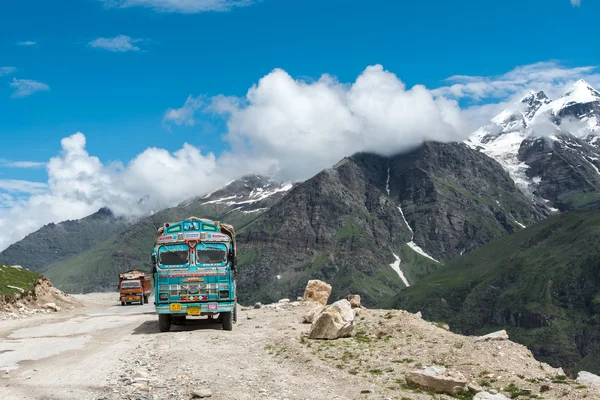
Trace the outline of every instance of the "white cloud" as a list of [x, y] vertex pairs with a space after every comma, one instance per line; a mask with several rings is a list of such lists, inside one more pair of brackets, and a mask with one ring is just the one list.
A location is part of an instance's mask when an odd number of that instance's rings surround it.
[[572, 5], [572, 6], [576, 7], [580, 7], [581, 3], [581, 0], [570, 0], [570, 1]]
[[252, 87], [243, 99], [216, 98], [210, 109], [228, 115], [228, 140], [236, 154], [257, 155], [264, 159], [270, 160], [269, 164], [278, 166], [278, 174], [287, 179], [305, 178], [357, 151], [373, 151], [385, 154], [391, 154], [417, 145], [426, 140], [450, 141], [464, 138], [470, 131], [462, 119], [456, 102], [442, 98], [436, 99], [428, 89], [419, 85], [409, 88], [393, 74], [385, 70], [379, 64], [368, 68], [351, 84], [345, 84], [326, 74], [316, 81], [309, 83], [294, 79], [283, 70], [277, 69], [261, 79], [258, 84]]
[[124, 8], [133, 7], [142, 7], [149, 8], [158, 12], [165, 12], [189, 14], [213, 11], [222, 12], [231, 10], [237, 8], [251, 5], [261, 0], [100, 0], [108, 7]]
[[21, 41], [17, 42], [17, 45], [24, 46], [32, 46], [36, 45], [36, 42], [34, 41]]
[[16, 69], [15, 67], [4, 66], [6, 67], [0, 67], [0, 76], [8, 75], [13, 73], [17, 70]]
[[[193, 126], [200, 113], [214, 113], [225, 118], [227, 129], [223, 137], [230, 149], [218, 156], [211, 153], [205, 154], [189, 143], [173, 153], [159, 148], [149, 148], [125, 164], [119, 162], [105, 164], [87, 152], [85, 135], [78, 133], [62, 139], [62, 152], [47, 163], [48, 183], [46, 188], [5, 182], [4, 192], [0, 189], [0, 225], [17, 220], [21, 222], [18, 231], [0, 235], [0, 250], [47, 223], [84, 217], [107, 205], [119, 215], [137, 216], [152, 210], [175, 205], [187, 198], [204, 194], [245, 173], [273, 174], [284, 180], [303, 180], [356, 151], [374, 151], [383, 154], [392, 154], [418, 145], [425, 140], [453, 141], [463, 139], [471, 133], [473, 122], [496, 114], [517, 97], [529, 90], [544, 90], [551, 96], [560, 95], [566, 84], [582, 77], [595, 86], [600, 82], [593, 67], [567, 68], [551, 62], [519, 67], [498, 77], [456, 76], [449, 80], [454, 84], [464, 85], [458, 90], [450, 90], [448, 86], [431, 90], [419, 85], [409, 88], [396, 76], [377, 65], [366, 68], [353, 82], [344, 83], [327, 74], [310, 81], [295, 79], [282, 69], [275, 69], [252, 86], [243, 97], [216, 96], [212, 98], [188, 96], [181, 108], [168, 109], [163, 117], [166, 123], [183, 126]], [[458, 101], [470, 100], [470, 107], [460, 109]], [[148, 196], [142, 204], [138, 201]]]
[[181, 108], [175, 109], [172, 108], [168, 109], [164, 116], [164, 121], [172, 123], [179, 126], [182, 125], [191, 126], [195, 125], [194, 115], [197, 110], [201, 108], [204, 104], [203, 100], [199, 97], [194, 99], [190, 94]]
[[98, 48], [114, 52], [119, 52], [138, 51], [141, 49], [133, 44], [140, 42], [142, 39], [132, 39], [131, 37], [124, 35], [119, 35], [113, 38], [107, 38], [101, 37], [89, 42], [89, 45], [94, 48]]
[[451, 86], [443, 86], [434, 90], [435, 95], [442, 95], [454, 98], [471, 98], [476, 100], [494, 98], [504, 98], [516, 94], [522, 94], [529, 90], [545, 90], [550, 95], [555, 95], [557, 91], [562, 90], [566, 84], [585, 77], [590, 81], [600, 81], [600, 75], [594, 73], [598, 66], [589, 66], [569, 68], [553, 61], [516, 67], [511, 71], [502, 75], [489, 77], [455, 75], [446, 80]]
[[35, 194], [45, 192], [47, 188], [47, 184], [40, 182], [35, 182], [22, 180], [4, 179], [0, 179], [0, 190], [9, 192], [13, 192], [31, 194]]
[[50, 90], [49, 86], [43, 83], [36, 81], [24, 79], [18, 79], [14, 78], [10, 85], [14, 90], [12, 96], [13, 98], [26, 97], [38, 92], [42, 91], [46, 91]]
[[45, 163], [41, 162], [27, 161], [12, 161], [4, 159], [0, 159], [0, 165], [7, 167], [18, 168], [39, 168], [45, 166]]
[[[14, 180], [0, 180], [0, 226], [6, 226], [15, 221], [20, 221], [8, 234], [0, 233], [0, 250], [48, 223], [84, 217], [107, 205], [117, 214], [135, 217], [156, 209], [177, 205], [182, 199], [216, 189], [238, 171], [218, 167], [216, 157], [211, 154], [204, 155], [195, 147], [185, 143], [179, 151], [172, 153], [162, 149], [150, 148], [140, 154], [125, 166], [119, 162], [104, 164], [96, 157], [89, 154], [85, 148], [87, 138], [80, 132], [61, 140], [62, 152], [47, 163], [48, 184]], [[148, 195], [149, 199], [140, 205], [139, 200]]]

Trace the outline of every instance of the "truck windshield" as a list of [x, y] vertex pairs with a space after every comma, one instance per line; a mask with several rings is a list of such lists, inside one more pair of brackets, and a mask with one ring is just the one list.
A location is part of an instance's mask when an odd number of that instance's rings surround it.
[[138, 281], [131, 281], [129, 282], [122, 282], [121, 287], [123, 289], [135, 288], [139, 288], [140, 286], [140, 282]]
[[197, 251], [196, 262], [197, 264], [220, 263], [225, 262], [227, 254], [226, 250], [217, 249], [211, 248], [213, 249], [200, 249]]
[[188, 263], [189, 252], [181, 250], [167, 250], [160, 253], [160, 264], [165, 265], [179, 265]]

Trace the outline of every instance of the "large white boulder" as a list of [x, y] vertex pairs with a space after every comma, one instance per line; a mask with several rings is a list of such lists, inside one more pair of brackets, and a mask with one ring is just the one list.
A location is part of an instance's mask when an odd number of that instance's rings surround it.
[[308, 334], [309, 339], [334, 339], [351, 336], [354, 324], [354, 312], [349, 301], [345, 299], [338, 301], [327, 307], [322, 311], [316, 315]]
[[576, 381], [578, 384], [587, 386], [589, 387], [600, 388], [600, 376], [584, 371], [580, 371], [577, 376]]

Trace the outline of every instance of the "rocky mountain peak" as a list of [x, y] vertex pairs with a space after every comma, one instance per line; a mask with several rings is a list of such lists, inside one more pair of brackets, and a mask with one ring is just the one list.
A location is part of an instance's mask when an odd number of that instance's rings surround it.
[[256, 212], [265, 210], [265, 201], [277, 201], [293, 188], [293, 184], [281, 182], [272, 177], [251, 173], [229, 182], [221, 188], [202, 197], [196, 197], [185, 201], [179, 206], [188, 206], [192, 204], [207, 205], [213, 204], [227, 207], [244, 212]]
[[536, 113], [542, 106], [551, 102], [547, 95], [542, 91], [537, 92], [531, 91], [519, 101], [527, 107], [523, 111], [523, 115], [527, 121], [530, 121]]

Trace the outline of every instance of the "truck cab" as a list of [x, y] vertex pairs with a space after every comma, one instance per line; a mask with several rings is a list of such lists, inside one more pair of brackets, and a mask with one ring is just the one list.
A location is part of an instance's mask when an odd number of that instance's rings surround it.
[[172, 323], [183, 323], [189, 317], [206, 316], [221, 323], [224, 330], [232, 330], [236, 317], [236, 249], [235, 232], [232, 226], [208, 219], [191, 217], [186, 220], [166, 223], [158, 229], [152, 255], [155, 290], [155, 308], [159, 318], [159, 328], [161, 332], [169, 331]]

